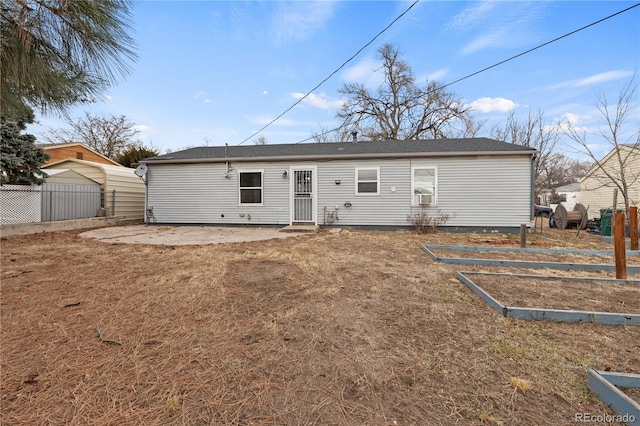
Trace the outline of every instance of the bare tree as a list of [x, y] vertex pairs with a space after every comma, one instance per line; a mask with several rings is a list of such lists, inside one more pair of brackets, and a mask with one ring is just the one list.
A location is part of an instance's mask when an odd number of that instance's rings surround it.
[[317, 133], [313, 133], [311, 138], [317, 143], [326, 143], [345, 142], [352, 141], [358, 137], [357, 132], [349, 132], [347, 128], [342, 127], [334, 128], [336, 129], [327, 130], [320, 125], [320, 131]]
[[263, 135], [260, 136], [252, 141], [255, 145], [267, 145], [268, 143], [267, 138]]
[[591, 168], [591, 164], [588, 162], [572, 159], [560, 153], [552, 153], [541, 166], [540, 173], [540, 179], [544, 188], [548, 188], [551, 195], [552, 203], [558, 203], [555, 188], [569, 184], [578, 182], [587, 172]]
[[513, 109], [508, 116], [504, 127], [494, 126], [491, 132], [493, 138], [514, 144], [536, 149], [538, 151], [538, 155], [535, 167], [535, 177], [536, 185], [535, 194], [537, 198], [542, 191], [552, 190], [554, 184], [551, 171], [553, 161], [556, 154], [554, 152], [555, 146], [560, 138], [561, 122], [551, 124], [547, 124], [543, 113], [539, 110], [535, 115], [529, 112], [526, 121], [519, 121]]
[[378, 50], [379, 58], [382, 62], [381, 70], [384, 74], [384, 83], [374, 92], [369, 91], [362, 83], [346, 83], [339, 92], [348, 98], [342, 109], [337, 114], [337, 118], [342, 120], [342, 128], [349, 134], [354, 131], [358, 132], [363, 139], [376, 140], [411, 140], [429, 138], [439, 138], [456, 137], [474, 127], [468, 123], [473, 120], [470, 114], [471, 109], [453, 94], [440, 87], [435, 81], [427, 81], [426, 87], [420, 87], [416, 84], [410, 66], [400, 58], [398, 50], [389, 44], [385, 44]]
[[632, 202], [630, 198], [630, 188], [640, 181], [640, 168], [634, 165], [640, 163], [640, 127], [637, 123], [638, 104], [636, 99], [638, 86], [635, 84], [635, 75], [619, 92], [616, 106], [611, 105], [602, 90], [596, 94], [595, 105], [603, 120], [603, 126], [599, 128], [598, 135], [608, 144], [613, 155], [615, 166], [607, 167], [603, 162], [604, 158], [599, 158], [594, 154], [586, 131], [570, 124], [568, 130], [568, 137], [576, 142], [582, 152], [587, 154], [593, 161], [595, 170], [593, 175], [602, 187], [617, 188], [624, 200], [625, 208], [628, 217], [629, 207]]
[[93, 115], [85, 112], [85, 117], [77, 121], [70, 121], [71, 129], [54, 129], [48, 132], [44, 137], [47, 142], [52, 143], [83, 143], [97, 152], [109, 158], [117, 161], [118, 157], [129, 148], [136, 146], [141, 146], [141, 141], [135, 137], [140, 133], [134, 128], [134, 124], [124, 116], [111, 116], [107, 118]]

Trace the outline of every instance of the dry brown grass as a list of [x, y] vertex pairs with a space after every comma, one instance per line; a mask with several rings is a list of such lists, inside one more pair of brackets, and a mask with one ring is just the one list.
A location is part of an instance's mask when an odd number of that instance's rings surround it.
[[[116, 424], [120, 425], [213, 424], [423, 425], [476, 424], [533, 425], [572, 424], [575, 412], [608, 413], [608, 408], [586, 389], [586, 372], [591, 368], [637, 373], [640, 368], [640, 328], [514, 321], [498, 315], [454, 278], [456, 266], [434, 263], [420, 248], [421, 243], [456, 244], [488, 244], [488, 236], [443, 233], [421, 236], [404, 232], [344, 232], [337, 234], [323, 233], [289, 239], [207, 246], [163, 246], [107, 244], [81, 238], [76, 231], [9, 238], [2, 241], [1, 323], [2, 355], [1, 407], [3, 424]], [[605, 248], [595, 237], [558, 232], [530, 238], [544, 245], [583, 248]], [[527, 390], [518, 390], [512, 379], [526, 380]]]

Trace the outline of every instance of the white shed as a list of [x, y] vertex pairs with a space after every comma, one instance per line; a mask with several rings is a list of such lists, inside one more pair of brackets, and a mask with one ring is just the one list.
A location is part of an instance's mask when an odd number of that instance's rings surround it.
[[41, 168], [47, 173], [54, 169], [64, 169], [71, 170], [101, 185], [103, 194], [102, 205], [106, 209], [106, 214], [132, 220], [144, 218], [145, 183], [142, 178], [137, 176], [134, 169], [124, 167], [74, 159], [65, 159]]

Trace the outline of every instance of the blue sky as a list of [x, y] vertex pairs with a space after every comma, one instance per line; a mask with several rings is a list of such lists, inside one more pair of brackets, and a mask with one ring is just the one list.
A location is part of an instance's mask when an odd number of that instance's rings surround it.
[[[337, 1], [333, 2], [273, 1], [139, 1], [134, 8], [134, 37], [138, 46], [139, 61], [133, 65], [133, 72], [94, 104], [77, 106], [70, 111], [73, 118], [85, 114], [124, 115], [137, 125], [143, 143], [156, 146], [162, 153], [191, 146], [239, 144], [292, 105], [304, 94], [321, 82], [414, 2], [410, 1]], [[380, 83], [375, 51], [386, 42], [396, 46], [411, 67], [419, 85], [428, 79], [446, 84], [631, 6], [636, 1], [421, 1], [365, 50], [306, 99], [261, 133], [270, 144], [299, 142], [324, 129], [338, 127], [335, 114], [342, 101], [339, 90], [345, 82], [361, 82], [374, 89]], [[549, 122], [565, 117], [587, 131], [595, 131], [602, 121], [593, 104], [599, 90], [614, 104], [620, 89], [640, 69], [640, 6], [625, 13], [447, 88], [475, 108], [474, 117], [488, 121], [480, 135], [488, 137], [492, 124], [503, 124], [511, 108], [521, 117], [541, 109]], [[41, 115], [29, 131], [38, 137], [50, 128], [65, 127], [63, 118]], [[602, 144], [598, 152], [604, 155], [608, 149]], [[594, 145], [600, 142], [595, 136], [588, 136]], [[635, 128], [640, 127], [640, 117], [636, 116]], [[569, 156], [571, 151], [568, 146], [563, 148]]]

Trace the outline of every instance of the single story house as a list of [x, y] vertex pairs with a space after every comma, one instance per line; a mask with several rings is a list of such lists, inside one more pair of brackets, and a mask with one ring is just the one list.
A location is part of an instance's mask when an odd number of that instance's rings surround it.
[[486, 138], [460, 139], [291, 144], [198, 147], [141, 160], [147, 186], [147, 221], [164, 224], [277, 225], [313, 224], [322, 226], [371, 227], [410, 227], [408, 217], [419, 208], [434, 216], [444, 214], [449, 218], [443, 227], [513, 230], [533, 223], [534, 168], [537, 150]]
[[[611, 209], [613, 205], [613, 195], [621, 176], [620, 169], [622, 163], [624, 167], [624, 172], [631, 204], [640, 204], [640, 145], [619, 145], [617, 149], [615, 148], [589, 170], [580, 181], [581, 204], [589, 207], [588, 214], [590, 218], [600, 218], [600, 209]], [[624, 199], [619, 190], [617, 198], [617, 209], [624, 209]]]
[[120, 164], [103, 155], [81, 143], [58, 143], [54, 144], [39, 144], [38, 147], [44, 150], [45, 153], [50, 157], [44, 165], [52, 164], [62, 160], [71, 159], [76, 159], [116, 166], [121, 166]]
[[144, 216], [145, 182], [135, 174], [135, 169], [125, 167], [75, 159], [66, 159], [42, 167], [43, 172], [48, 173], [52, 170], [63, 169], [71, 170], [101, 185], [102, 194], [101, 206], [105, 209], [106, 215], [118, 217], [129, 220], [141, 220]]

